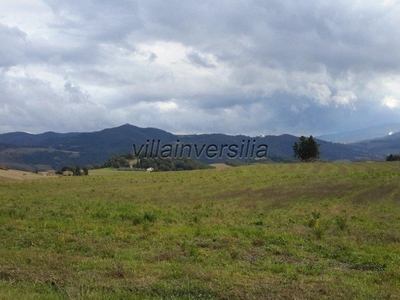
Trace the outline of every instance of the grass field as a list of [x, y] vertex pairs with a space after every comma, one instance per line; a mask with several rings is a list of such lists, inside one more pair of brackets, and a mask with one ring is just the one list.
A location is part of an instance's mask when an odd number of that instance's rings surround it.
[[258, 165], [217, 170], [154, 173], [140, 172], [101, 172], [94, 176], [48, 178], [44, 180], [0, 181], [0, 299], [400, 299], [400, 163], [331, 163]]

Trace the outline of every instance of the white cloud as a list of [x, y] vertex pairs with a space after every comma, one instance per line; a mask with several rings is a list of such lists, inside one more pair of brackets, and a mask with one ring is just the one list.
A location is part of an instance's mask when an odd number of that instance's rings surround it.
[[156, 102], [156, 104], [159, 110], [163, 111], [167, 111], [176, 110], [180, 107], [173, 101], [168, 101], [166, 102]]
[[338, 105], [344, 105], [351, 106], [357, 99], [357, 97], [354, 92], [347, 90], [339, 90], [332, 98], [334, 102]]
[[387, 107], [391, 109], [399, 108], [400, 106], [400, 100], [392, 96], [386, 96], [382, 101], [382, 105]]
[[109, 125], [113, 124], [108, 121], [109, 114], [104, 106], [90, 101], [87, 94], [78, 87], [66, 81], [64, 91], [54, 89], [50, 83], [44, 81], [23, 76], [12, 76], [5, 77], [4, 75], [0, 77], [0, 89], [2, 92], [2, 100], [0, 103], [0, 119], [7, 120], [8, 124], [2, 123], [1, 126], [14, 128], [23, 127], [28, 131], [35, 132], [53, 130], [57, 130], [62, 132], [69, 131], [73, 131], [77, 129], [77, 125], [94, 130], [100, 126]]
[[332, 93], [329, 87], [325, 84], [308, 83], [307, 86], [307, 92], [308, 96], [316, 100], [316, 102], [322, 105], [329, 105], [332, 100], [331, 97]]

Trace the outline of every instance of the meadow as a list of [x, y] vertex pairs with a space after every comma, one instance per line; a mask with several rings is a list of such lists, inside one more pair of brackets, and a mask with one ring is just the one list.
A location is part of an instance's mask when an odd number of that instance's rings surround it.
[[6, 180], [0, 182], [0, 299], [400, 299], [400, 163], [376, 162], [372, 163], [304, 163], [257, 165], [215, 170], [147, 173], [143, 172], [114, 172], [110, 170], [90, 171], [89, 176], [52, 178], [16, 181]]

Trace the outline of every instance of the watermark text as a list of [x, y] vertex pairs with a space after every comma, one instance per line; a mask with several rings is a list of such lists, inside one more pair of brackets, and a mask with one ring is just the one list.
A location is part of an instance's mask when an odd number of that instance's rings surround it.
[[197, 159], [201, 158], [214, 159], [222, 159], [226, 158], [233, 159], [258, 159], [267, 158], [268, 150], [268, 145], [260, 143], [257, 143], [257, 139], [243, 139], [241, 143], [223, 144], [202, 144], [182, 143], [178, 140], [173, 143], [161, 143], [161, 140], [147, 140], [146, 144], [137, 145], [133, 144], [133, 153], [135, 157], [156, 158], [178, 158], [191, 157]]

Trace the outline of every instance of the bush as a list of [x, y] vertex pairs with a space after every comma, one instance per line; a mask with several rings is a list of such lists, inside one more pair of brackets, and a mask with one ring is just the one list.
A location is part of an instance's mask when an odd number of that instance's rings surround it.
[[386, 157], [386, 161], [400, 161], [400, 155], [396, 155], [390, 154], [390, 155]]
[[335, 218], [337, 226], [342, 230], [343, 230], [347, 227], [347, 223], [346, 219], [343, 218], [338, 216], [338, 217]]

